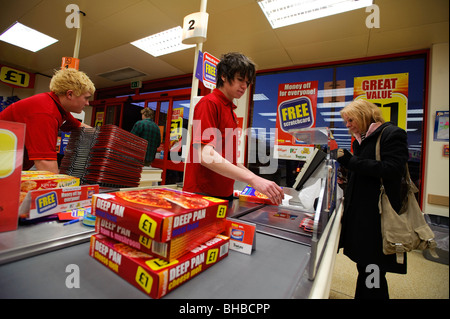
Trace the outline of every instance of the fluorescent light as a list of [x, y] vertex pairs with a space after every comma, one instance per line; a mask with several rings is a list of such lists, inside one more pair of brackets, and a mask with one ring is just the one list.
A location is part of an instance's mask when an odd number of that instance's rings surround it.
[[373, 0], [259, 0], [257, 1], [273, 29], [289, 25], [324, 17], [369, 6], [373, 4]]
[[261, 93], [257, 94], [259, 93], [255, 93], [253, 96], [253, 100], [256, 101], [269, 100], [269, 99], [265, 94]]
[[182, 44], [182, 28], [179, 26], [150, 36], [149, 36], [133, 42], [131, 44], [148, 53], [155, 57], [191, 48], [196, 45], [188, 45]]
[[34, 52], [36, 52], [48, 46], [53, 44], [59, 40], [57, 40], [44, 34], [26, 26], [16, 21], [10, 28], [0, 35], [0, 40], [11, 44], [28, 50]]
[[352, 87], [346, 87], [348, 88], [335, 89], [331, 89], [319, 90], [318, 93], [318, 97], [324, 97], [343, 96], [352, 96], [354, 88]]
[[267, 116], [272, 117], [277, 115], [276, 111], [275, 113], [257, 113], [261, 116]]

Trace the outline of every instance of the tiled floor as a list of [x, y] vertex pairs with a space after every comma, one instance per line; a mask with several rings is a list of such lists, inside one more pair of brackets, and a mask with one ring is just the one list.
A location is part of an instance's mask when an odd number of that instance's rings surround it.
[[[388, 273], [386, 277], [388, 282], [390, 298], [393, 299], [449, 299], [449, 266], [426, 259], [421, 252], [416, 251], [408, 253], [408, 267], [407, 274], [403, 275]], [[356, 264], [342, 254], [342, 249], [337, 256], [331, 286], [329, 299], [353, 299], [355, 288], [357, 275]]]

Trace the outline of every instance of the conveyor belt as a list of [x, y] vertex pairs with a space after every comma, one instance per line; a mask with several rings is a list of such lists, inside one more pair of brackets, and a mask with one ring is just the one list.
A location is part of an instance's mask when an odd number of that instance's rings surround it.
[[306, 245], [311, 245], [312, 233], [307, 231], [300, 227], [302, 220], [306, 217], [306, 213], [298, 210], [293, 210], [277, 206], [272, 206], [268, 205], [248, 213], [238, 218], [241, 220], [256, 224], [258, 233], [259, 232]]

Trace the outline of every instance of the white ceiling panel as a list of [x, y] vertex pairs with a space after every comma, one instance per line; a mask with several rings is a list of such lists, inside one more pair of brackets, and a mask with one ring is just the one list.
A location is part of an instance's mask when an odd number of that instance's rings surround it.
[[[380, 9], [380, 29], [368, 29], [364, 23], [369, 14], [362, 9], [281, 28], [273, 30], [255, 0], [209, 0], [206, 5], [209, 16], [207, 39], [202, 49], [218, 57], [229, 51], [240, 51], [252, 58], [260, 70], [356, 58], [429, 48], [433, 43], [448, 42], [449, 0], [374, 0]], [[38, 30], [58, 39], [57, 43], [38, 52], [33, 53], [0, 41], [0, 63], [51, 76], [54, 69], [60, 68], [62, 56], [72, 56], [75, 44], [76, 30], [67, 28], [65, 22], [68, 14], [65, 10], [68, 4], [77, 3], [86, 16], [82, 18], [83, 23], [80, 52], [80, 68], [90, 76], [98, 88], [115, 86], [128, 83], [128, 81], [115, 82], [100, 78], [98, 74], [129, 67], [147, 74], [142, 81], [193, 73], [194, 48], [155, 58], [129, 44], [133, 41], [178, 25], [182, 26], [184, 16], [200, 10], [200, 0], [14, 0], [0, 0], [0, 32], [16, 21]]]

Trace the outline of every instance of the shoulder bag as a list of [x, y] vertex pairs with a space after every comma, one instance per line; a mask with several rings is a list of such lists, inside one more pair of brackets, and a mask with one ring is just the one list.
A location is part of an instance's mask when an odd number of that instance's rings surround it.
[[[414, 250], [422, 250], [429, 249], [432, 256], [438, 258], [435, 251], [436, 243], [434, 239], [434, 234], [426, 221], [414, 194], [419, 191], [412, 181], [409, 173], [408, 164], [406, 164], [406, 175], [405, 180], [407, 187], [407, 193], [399, 213], [394, 210], [390, 203], [384, 187], [382, 177], [381, 182], [379, 201], [379, 211], [381, 215], [381, 227], [383, 242], [383, 252], [385, 255], [396, 254], [397, 263], [403, 264], [404, 260], [404, 253]], [[380, 144], [381, 132], [378, 138], [376, 146], [376, 159], [380, 162]]]

